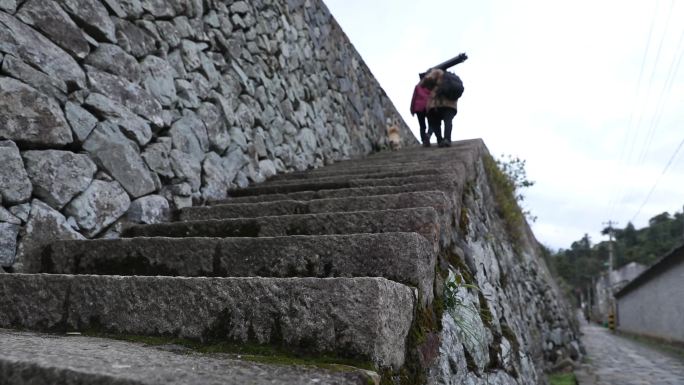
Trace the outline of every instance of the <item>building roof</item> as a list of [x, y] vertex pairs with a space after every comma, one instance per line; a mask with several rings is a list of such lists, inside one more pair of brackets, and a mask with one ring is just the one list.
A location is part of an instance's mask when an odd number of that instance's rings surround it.
[[618, 298], [623, 296], [634, 290], [645, 283], [655, 278], [665, 271], [666, 271], [676, 265], [684, 262], [684, 243], [674, 249], [656, 262], [636, 277], [621, 289], [615, 293], [615, 297]]

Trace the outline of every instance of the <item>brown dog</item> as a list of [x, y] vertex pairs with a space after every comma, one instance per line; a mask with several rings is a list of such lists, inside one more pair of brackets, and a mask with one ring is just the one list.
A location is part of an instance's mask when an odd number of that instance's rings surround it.
[[401, 148], [401, 141], [400, 130], [398, 124], [387, 118], [387, 131], [388, 141], [390, 145], [391, 150], [395, 151]]

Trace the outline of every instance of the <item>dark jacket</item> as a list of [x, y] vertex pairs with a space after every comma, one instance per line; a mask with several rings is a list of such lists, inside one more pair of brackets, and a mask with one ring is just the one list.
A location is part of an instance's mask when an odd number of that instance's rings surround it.
[[431, 91], [430, 97], [427, 104], [427, 111], [428, 111], [434, 108], [443, 107], [447, 107], [457, 109], [458, 100], [452, 100], [445, 98], [436, 96], [436, 91], [441, 84], [442, 78], [444, 74], [444, 71], [440, 69], [431, 69], [425, 77], [421, 81], [419, 85], [423, 86]]

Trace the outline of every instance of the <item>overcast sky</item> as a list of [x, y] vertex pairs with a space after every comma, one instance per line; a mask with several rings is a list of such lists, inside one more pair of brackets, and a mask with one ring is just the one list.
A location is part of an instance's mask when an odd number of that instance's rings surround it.
[[454, 124], [453, 140], [482, 138], [493, 155], [511, 154], [526, 160], [528, 178], [537, 183], [525, 191], [525, 206], [539, 219], [531, 225], [539, 241], [553, 248], [569, 248], [571, 243], [588, 233], [594, 243], [607, 239], [599, 233], [607, 220], [614, 220], [621, 229], [630, 221], [638, 228], [646, 226], [649, 218], [668, 210], [670, 214], [681, 211], [684, 204], [684, 149], [676, 151], [684, 141], [684, 62], [684, 2], [668, 0], [578, 0], [568, 1], [502, 0], [456, 1], [422, 0], [324, 0], [324, 1], [417, 137], [417, 121], [409, 112], [410, 98], [419, 73], [462, 52], [467, 52], [469, 60], [451, 69], [463, 79], [465, 89]]

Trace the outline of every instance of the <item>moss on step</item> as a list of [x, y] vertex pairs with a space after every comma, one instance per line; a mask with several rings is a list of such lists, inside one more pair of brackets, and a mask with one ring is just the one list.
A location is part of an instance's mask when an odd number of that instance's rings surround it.
[[550, 375], [549, 374], [549, 379], [550, 385], [574, 385], [577, 383], [574, 373], [555, 373]]
[[147, 336], [123, 334], [114, 334], [89, 331], [81, 334], [87, 336], [105, 338], [145, 344], [151, 346], [174, 345], [182, 346], [196, 353], [211, 354], [228, 354], [242, 360], [260, 363], [289, 366], [296, 365], [309, 366], [338, 371], [353, 371], [359, 369], [372, 371], [376, 370], [371, 362], [326, 355], [308, 355], [301, 353], [296, 353], [283, 347], [245, 343], [241, 344], [228, 342], [202, 343], [194, 340], [180, 338], [159, 336]]

